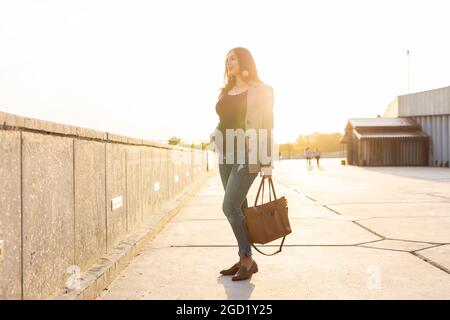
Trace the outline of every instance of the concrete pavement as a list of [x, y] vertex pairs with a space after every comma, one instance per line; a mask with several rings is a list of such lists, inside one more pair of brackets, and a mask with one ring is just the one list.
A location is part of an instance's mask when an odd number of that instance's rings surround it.
[[[259, 272], [248, 281], [232, 282], [230, 277], [220, 276], [218, 271], [237, 261], [237, 247], [230, 227], [221, 210], [223, 191], [218, 173], [212, 177], [152, 242], [128, 266], [98, 299], [450, 299], [450, 170], [445, 168], [417, 167], [387, 167], [365, 168], [340, 165], [340, 159], [323, 159], [321, 168], [307, 169], [304, 160], [284, 160], [275, 164], [274, 179], [277, 195], [288, 197], [289, 213], [293, 233], [287, 237], [282, 254], [267, 258], [255, 252], [254, 257], [259, 266]], [[259, 176], [248, 194], [249, 204], [253, 204], [259, 182]], [[272, 246], [265, 246], [264, 250], [273, 251], [277, 243]]]

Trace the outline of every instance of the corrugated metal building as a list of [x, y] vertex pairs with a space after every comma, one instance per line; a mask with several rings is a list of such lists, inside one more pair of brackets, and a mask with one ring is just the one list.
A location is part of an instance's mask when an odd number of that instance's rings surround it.
[[428, 137], [414, 120], [406, 118], [360, 118], [358, 119], [349, 119], [345, 130], [345, 134], [341, 142], [346, 144], [347, 163], [351, 165], [370, 166], [423, 166], [428, 165], [429, 143]]
[[399, 117], [413, 119], [421, 125], [422, 129], [430, 138], [430, 150], [429, 165], [438, 166], [449, 167], [450, 157], [450, 87], [446, 87], [427, 91], [398, 96], [387, 108], [383, 117], [388, 118], [395, 118]]

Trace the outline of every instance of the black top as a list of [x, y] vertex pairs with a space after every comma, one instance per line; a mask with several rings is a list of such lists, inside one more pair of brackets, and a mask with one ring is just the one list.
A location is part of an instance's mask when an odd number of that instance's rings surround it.
[[[234, 95], [230, 95], [226, 92], [217, 103], [216, 106], [216, 112], [219, 116], [220, 119], [219, 128], [221, 130], [223, 137], [223, 147], [225, 152], [226, 144], [226, 129], [243, 129], [245, 132], [245, 120], [247, 108], [247, 91]], [[234, 162], [232, 163], [237, 163], [237, 137], [235, 137], [234, 146]]]

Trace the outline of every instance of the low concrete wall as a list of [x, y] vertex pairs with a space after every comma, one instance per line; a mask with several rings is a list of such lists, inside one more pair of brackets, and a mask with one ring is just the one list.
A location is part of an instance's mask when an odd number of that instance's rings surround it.
[[0, 238], [4, 243], [3, 258], [0, 258], [0, 298], [5, 299], [20, 299], [22, 295], [22, 238], [21, 231], [22, 217], [21, 204], [22, 200], [21, 191], [21, 132], [12, 132], [0, 130], [0, 234]]
[[108, 133], [13, 115], [0, 112], [0, 238], [3, 242], [4, 251], [0, 261], [0, 299], [45, 299], [55, 297], [68, 285], [72, 273], [83, 273], [124, 246], [122, 241], [131, 237], [139, 231], [152, 229], [152, 221], [163, 221], [168, 207], [190, 188], [206, 177], [215, 167], [208, 165], [208, 155], [205, 151], [182, 148]]

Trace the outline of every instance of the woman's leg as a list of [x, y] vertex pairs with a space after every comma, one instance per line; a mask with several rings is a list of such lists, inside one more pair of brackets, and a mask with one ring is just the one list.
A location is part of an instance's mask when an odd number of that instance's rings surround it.
[[222, 183], [224, 190], [226, 190], [226, 186], [228, 181], [231, 170], [233, 166], [232, 164], [219, 164], [219, 172]]
[[[219, 171], [222, 183], [224, 190], [226, 190], [226, 188], [231, 171], [233, 167], [233, 164], [227, 164], [223, 163], [225, 164], [219, 164]], [[241, 207], [242, 209], [247, 208], [248, 208], [248, 201], [246, 197]]]
[[258, 173], [249, 173], [247, 165], [243, 164], [233, 164], [226, 184], [224, 200], [222, 207], [223, 211], [231, 226], [238, 243], [239, 249], [238, 253], [241, 258], [250, 257], [252, 256], [251, 248], [251, 244], [248, 237], [245, 225], [245, 217], [242, 208], [244, 207], [246, 200], [246, 196], [250, 188]]

